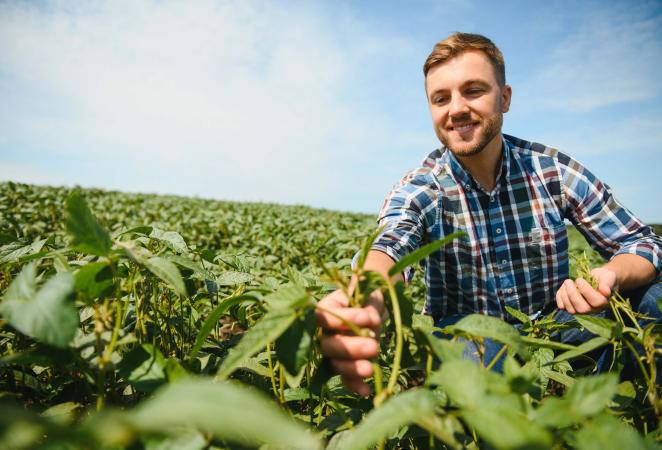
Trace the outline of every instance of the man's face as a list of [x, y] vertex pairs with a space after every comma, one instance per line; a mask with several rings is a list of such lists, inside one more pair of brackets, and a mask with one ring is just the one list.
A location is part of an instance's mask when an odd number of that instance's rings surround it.
[[507, 85], [500, 87], [493, 68], [485, 54], [478, 51], [466, 51], [440, 65], [434, 66], [428, 73], [426, 80], [426, 92], [435, 132], [440, 141], [456, 155], [460, 157], [478, 154], [485, 148], [500, 145], [503, 114], [508, 111], [511, 97], [511, 88]]

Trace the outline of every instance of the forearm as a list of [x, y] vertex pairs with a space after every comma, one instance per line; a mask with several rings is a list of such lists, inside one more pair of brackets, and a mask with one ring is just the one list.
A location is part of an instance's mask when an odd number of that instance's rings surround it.
[[654, 280], [656, 272], [652, 263], [645, 258], [634, 254], [619, 254], [614, 257], [602, 267], [610, 270], [614, 272], [616, 276], [616, 283], [620, 291], [626, 291], [637, 288], [650, 283]]
[[[389, 278], [388, 272], [395, 264], [392, 258], [385, 253], [377, 250], [371, 250], [368, 254], [364, 267], [365, 270], [373, 271], [381, 274], [385, 278]], [[397, 274], [390, 278], [393, 282], [402, 281], [403, 279], [402, 274]]]

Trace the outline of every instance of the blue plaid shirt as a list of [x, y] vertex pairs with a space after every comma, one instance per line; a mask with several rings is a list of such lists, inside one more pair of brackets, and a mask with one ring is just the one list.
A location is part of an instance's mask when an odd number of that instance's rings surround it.
[[637, 254], [649, 260], [659, 274], [662, 267], [662, 240], [613, 197], [609, 188], [575, 160], [553, 148], [504, 135], [502, 164], [493, 192], [486, 192], [445, 148], [432, 152], [418, 168], [408, 173], [386, 197], [379, 219], [379, 225], [385, 227], [371, 248], [387, 254], [396, 261], [421, 246], [457, 231], [464, 231], [466, 235], [441, 248], [424, 262], [427, 293], [424, 311], [436, 319], [457, 314], [481, 313], [513, 321], [503, 306], [508, 306], [533, 316], [555, 301], [555, 294], [569, 274], [568, 243], [564, 218], [573, 223], [593, 247], [606, 259], [622, 253]]

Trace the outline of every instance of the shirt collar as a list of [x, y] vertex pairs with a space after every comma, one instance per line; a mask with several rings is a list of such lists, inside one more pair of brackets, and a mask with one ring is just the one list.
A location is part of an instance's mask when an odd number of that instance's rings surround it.
[[[444, 147], [443, 150], [445, 150], [442, 156], [444, 160], [443, 163], [448, 164], [452, 173], [460, 185], [466, 190], [482, 189], [481, 187], [468, 172], [464, 169], [455, 156], [448, 148]], [[501, 166], [497, 175], [497, 180], [495, 188], [495, 192], [499, 190], [502, 180], [509, 180], [511, 169], [511, 151], [509, 142], [504, 138], [502, 136], [502, 151]]]

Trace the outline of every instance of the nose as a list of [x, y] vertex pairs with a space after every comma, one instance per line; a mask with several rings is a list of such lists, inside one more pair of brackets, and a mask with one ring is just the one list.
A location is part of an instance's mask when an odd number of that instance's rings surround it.
[[456, 94], [451, 97], [449, 105], [449, 115], [452, 117], [464, 115], [468, 113], [469, 109], [465, 98], [462, 95]]

